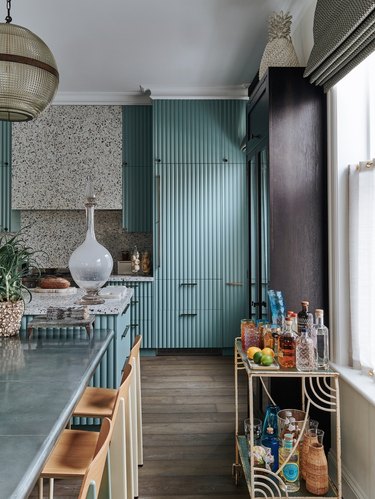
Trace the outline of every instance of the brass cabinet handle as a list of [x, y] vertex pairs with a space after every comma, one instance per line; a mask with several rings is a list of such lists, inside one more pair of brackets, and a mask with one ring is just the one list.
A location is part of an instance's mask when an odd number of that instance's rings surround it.
[[180, 313], [180, 317], [192, 317], [197, 316], [197, 313]]
[[243, 282], [226, 282], [226, 285], [231, 286], [243, 286]]

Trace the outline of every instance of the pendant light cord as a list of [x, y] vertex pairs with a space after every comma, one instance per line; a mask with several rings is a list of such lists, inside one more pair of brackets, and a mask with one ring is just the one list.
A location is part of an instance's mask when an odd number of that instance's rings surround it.
[[7, 0], [6, 4], [7, 6], [7, 15], [5, 19], [6, 23], [10, 23], [12, 22], [12, 18], [10, 14], [11, 6], [11, 0]]

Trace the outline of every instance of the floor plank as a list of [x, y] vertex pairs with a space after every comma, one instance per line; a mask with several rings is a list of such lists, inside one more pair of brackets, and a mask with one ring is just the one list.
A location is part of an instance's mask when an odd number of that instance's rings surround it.
[[[234, 371], [232, 358], [215, 355], [165, 355], [153, 357], [141, 357], [144, 449], [144, 465], [139, 470], [139, 499], [222, 499], [249, 498], [248, 492], [244, 482], [235, 487], [231, 474], [231, 470], [234, 459], [234, 430], [235, 426], [234, 405]], [[55, 486], [55, 497], [59, 499], [72, 499], [78, 496], [79, 482], [70, 480], [57, 480]], [[247, 416], [247, 389], [244, 380], [240, 384], [240, 420]], [[36, 488], [30, 497], [34, 498], [38, 497]]]

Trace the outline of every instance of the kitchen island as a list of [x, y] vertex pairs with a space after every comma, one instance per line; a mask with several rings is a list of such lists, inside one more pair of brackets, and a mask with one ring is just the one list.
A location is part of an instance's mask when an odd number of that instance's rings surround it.
[[0, 338], [0, 463], [0, 498], [21, 499], [27, 498], [36, 482], [45, 461], [53, 447], [59, 435], [66, 425], [74, 408], [101, 359], [112, 342], [114, 331], [95, 331], [88, 337], [85, 330], [72, 335], [69, 331], [61, 332], [57, 337], [49, 335], [46, 330], [34, 331], [31, 337], [27, 338], [25, 332], [21, 332], [20, 337]]
[[[112, 388], [116, 388], [120, 385], [122, 367], [130, 351], [130, 304], [133, 293], [133, 289], [123, 287], [123, 293], [117, 298], [105, 297], [105, 304], [88, 306], [90, 314], [95, 315], [94, 330], [110, 329], [114, 331], [114, 338], [94, 374], [91, 385]], [[22, 321], [22, 329], [26, 330], [29, 324], [33, 319], [46, 314], [48, 307], [58, 307], [65, 308], [82, 306], [75, 303], [85, 294], [78, 288], [75, 294], [45, 293], [38, 293], [31, 290], [32, 298], [30, 302], [25, 297], [26, 305], [25, 312]], [[60, 330], [64, 335], [67, 330], [72, 337], [83, 329], [81, 327], [59, 327], [45, 329], [52, 337], [58, 337]]]

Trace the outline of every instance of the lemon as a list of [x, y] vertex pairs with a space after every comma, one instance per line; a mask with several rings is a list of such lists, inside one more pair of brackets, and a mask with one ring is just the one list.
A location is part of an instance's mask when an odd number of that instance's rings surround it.
[[273, 363], [273, 359], [272, 355], [266, 355], [262, 354], [261, 361], [261, 365], [265, 366], [269, 366]]
[[253, 359], [253, 357], [256, 352], [260, 352], [262, 350], [259, 348], [254, 346], [247, 348], [247, 356], [249, 359]]
[[259, 364], [260, 363], [263, 356], [262, 352], [260, 351], [258, 351], [254, 353], [253, 357], [253, 361], [257, 364]]
[[262, 349], [262, 354], [264, 355], [268, 355], [274, 357], [275, 355], [274, 350], [272, 348], [266, 347]]

